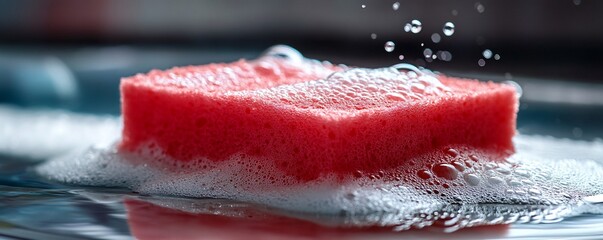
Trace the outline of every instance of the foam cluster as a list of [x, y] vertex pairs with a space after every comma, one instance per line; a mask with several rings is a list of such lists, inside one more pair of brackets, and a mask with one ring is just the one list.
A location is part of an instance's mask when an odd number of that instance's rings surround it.
[[303, 109], [344, 110], [342, 111], [361, 110], [375, 108], [387, 109], [393, 106], [410, 105], [427, 97], [442, 96], [450, 89], [443, 85], [435, 76], [419, 70], [408, 71], [399, 68], [392, 67], [388, 68], [370, 69], [355, 68], [344, 71], [334, 72], [325, 79], [305, 82], [289, 85], [283, 85], [276, 87], [253, 91], [236, 92], [236, 95], [253, 96], [280, 104], [291, 105]]
[[[37, 168], [38, 173], [52, 180], [79, 185], [125, 187], [144, 194], [201, 197], [225, 198], [263, 204], [293, 211], [347, 215], [348, 225], [359, 226], [378, 224], [387, 226], [396, 225], [402, 230], [413, 227], [430, 225], [439, 220], [446, 220], [452, 229], [470, 226], [518, 222], [555, 222], [565, 217], [585, 213], [602, 213], [600, 207], [593, 205], [603, 192], [603, 161], [602, 142], [580, 142], [533, 136], [519, 136], [515, 139], [519, 152], [507, 161], [495, 163], [487, 159], [488, 154], [475, 149], [459, 147], [442, 152], [435, 152], [413, 160], [417, 165], [376, 174], [361, 174], [343, 181], [332, 175], [303, 184], [280, 171], [273, 166], [261, 165], [242, 156], [235, 156], [227, 161], [221, 162], [204, 171], [192, 171], [188, 168], [160, 167], [145, 163], [147, 157], [169, 157], [155, 151], [154, 156], [145, 156], [120, 153], [114, 148], [91, 149], [82, 154], [64, 156], [45, 163]], [[550, 156], [551, 149], [564, 149], [564, 153]], [[271, 182], [265, 178], [268, 172], [269, 179], [280, 179], [286, 182]], [[584, 156], [578, 160], [574, 156]]]

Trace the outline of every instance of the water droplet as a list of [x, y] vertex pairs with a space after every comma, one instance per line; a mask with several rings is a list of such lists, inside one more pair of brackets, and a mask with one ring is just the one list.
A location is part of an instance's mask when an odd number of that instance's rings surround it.
[[437, 176], [445, 179], [452, 180], [456, 179], [457, 178], [459, 173], [453, 165], [449, 164], [439, 164], [437, 165], [436, 165], [432, 168], [432, 172]]
[[393, 2], [392, 8], [394, 11], [398, 10], [400, 6], [400, 3], [399, 2], [395, 2], [394, 4]]
[[403, 60], [404, 59], [404, 55], [399, 55], [399, 60]]
[[405, 32], [410, 32], [411, 28], [411, 24], [410, 23], [406, 23], [408, 24], [405, 24], [404, 29]]
[[521, 180], [521, 182], [525, 185], [532, 185], [533, 184], [532, 181], [525, 179]]
[[516, 180], [510, 180], [508, 181], [508, 185], [509, 185], [513, 187], [517, 187], [522, 186], [522, 183]]
[[385, 51], [388, 52], [392, 52], [395, 48], [395, 43], [391, 41], [387, 41], [384, 46]]
[[445, 153], [451, 157], [453, 157], [453, 158], [458, 156], [459, 154], [459, 153], [456, 149], [452, 148], [447, 148], [449, 149], [446, 149]]
[[472, 168], [472, 163], [470, 161], [466, 160], [464, 162], [466, 167], [468, 168]]
[[451, 12], [453, 16], [457, 16], [458, 15], [458, 11], [455, 9], [456, 10], [452, 10]]
[[461, 172], [463, 172], [465, 169], [465, 165], [460, 161], [454, 161], [452, 164], [455, 168]]
[[494, 57], [495, 60], [500, 60], [500, 58], [501, 58], [499, 54], [495, 54]]
[[473, 174], [465, 174], [464, 173], [463, 178], [468, 184], [472, 186], [476, 186], [479, 185], [480, 181], [479, 177], [477, 175]]
[[388, 99], [394, 101], [402, 101], [406, 100], [406, 97], [400, 94], [395, 93], [391, 92], [390, 93], [386, 93], [385, 96]]
[[[414, 19], [416, 20], [413, 20], [408, 24], [410, 32], [415, 33], [415, 34], [421, 32], [422, 28], [422, 23], [418, 20]], [[405, 29], [406, 31], [406, 27], [405, 25]]]
[[418, 74], [419, 75], [424, 75], [424, 74], [420, 69], [415, 66], [411, 64], [405, 63], [398, 63], [400, 64], [393, 65], [392, 68], [394, 68], [398, 70], [407, 70], [408, 77], [412, 78], [416, 78]]
[[431, 49], [427, 48], [425, 50], [424, 48], [423, 54], [425, 58], [431, 58], [431, 57], [433, 53]]
[[478, 13], [482, 13], [486, 10], [485, 9], [484, 5], [479, 2], [476, 2], [474, 6], [475, 8], [478, 12]]
[[425, 170], [420, 170], [417, 172], [417, 176], [422, 179], [429, 179], [433, 176], [432, 175], [429, 171]]
[[530, 173], [527, 170], [519, 168], [517, 170], [516, 168], [514, 173], [520, 176], [525, 177], [530, 177]]
[[373, 40], [377, 38], [377, 34], [373, 33], [369, 36], [371, 36], [371, 40], [372, 38]]
[[452, 36], [454, 34], [455, 30], [455, 25], [451, 22], [447, 22], [444, 24], [443, 31], [444, 35], [447, 36]]
[[365, 6], [367, 5], [363, 4], [361, 6], [363, 9], [367, 7]]
[[489, 177], [488, 179], [488, 183], [490, 183], [492, 185], [497, 185], [505, 182], [504, 181], [502, 178], [498, 177]]
[[302, 54], [297, 50], [289, 46], [285, 45], [275, 45], [266, 50], [262, 55], [264, 57], [274, 57], [286, 59], [293, 62], [299, 62], [303, 61], [304, 58]]
[[503, 174], [507, 175], [511, 173], [511, 171], [508, 167], [504, 166], [498, 166], [500, 167], [496, 169], [496, 171], [502, 174]]
[[523, 93], [523, 89], [522, 88], [517, 82], [513, 81], [504, 81], [501, 83], [513, 86], [515, 89], [515, 90], [519, 97], [521, 97]]
[[479, 59], [478, 61], [478, 65], [481, 67], [485, 66], [485, 64], [486, 64], [484, 59]]
[[439, 56], [437, 57], [443, 61], [451, 61], [452, 57], [452, 54], [448, 51], [438, 51], [436, 54]]
[[541, 195], [543, 193], [538, 189], [534, 188], [530, 188], [528, 191], [529, 194], [535, 196]]
[[483, 57], [487, 59], [490, 59], [492, 57], [493, 53], [491, 50], [487, 49], [485, 49], [482, 53]]
[[437, 43], [439, 43], [441, 40], [441, 36], [437, 33], [433, 33], [431, 36], [431, 38], [432, 42]]
[[[487, 163], [486, 163], [484, 167], [488, 170], [496, 168], [498, 166], [494, 163], [489, 162]], [[491, 172], [493, 173], [493, 171], [488, 171]]]

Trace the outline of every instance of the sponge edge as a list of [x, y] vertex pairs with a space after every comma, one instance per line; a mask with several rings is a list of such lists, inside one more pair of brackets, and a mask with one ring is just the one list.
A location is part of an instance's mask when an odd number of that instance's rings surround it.
[[[209, 65], [204, 68], [170, 70], [122, 79], [121, 85], [124, 128], [120, 150], [131, 152], [152, 151], [156, 148], [174, 160], [173, 165], [206, 166], [208, 162], [226, 161], [236, 155], [264, 162], [299, 180], [308, 181], [329, 174], [348, 176], [358, 172], [372, 173], [406, 164], [406, 160], [431, 151], [440, 151], [452, 145], [464, 145], [487, 150], [502, 158], [513, 152], [512, 138], [515, 133], [515, 122], [518, 98], [513, 87], [494, 83], [460, 79], [443, 76], [430, 76], [446, 87], [446, 91], [436, 94], [425, 94], [389, 105], [358, 108], [339, 108], [329, 104], [301, 107], [288, 99], [284, 99], [275, 93], [309, 93], [321, 99], [334, 98], [319, 89], [340, 87], [327, 77], [335, 68], [331, 65], [317, 67], [316, 63], [310, 68], [303, 64], [296, 69], [286, 62], [270, 61], [271, 67], [257, 71], [257, 66], [267, 64], [262, 61], [250, 62], [240, 61], [232, 64]], [[247, 79], [256, 79], [251, 85], [229, 89], [240, 84], [231, 76], [247, 84]], [[420, 76], [408, 74], [401, 81], [411, 82]], [[220, 89], [220, 84], [210, 79], [228, 79], [226, 86]], [[394, 93], [395, 84], [379, 94]], [[359, 84], [360, 89], [368, 89], [372, 82]], [[411, 85], [399, 91], [413, 92]], [[196, 76], [200, 79], [193, 81], [185, 76]], [[357, 92], [358, 89], [347, 89], [344, 93]], [[392, 79], [382, 79], [385, 84]]]

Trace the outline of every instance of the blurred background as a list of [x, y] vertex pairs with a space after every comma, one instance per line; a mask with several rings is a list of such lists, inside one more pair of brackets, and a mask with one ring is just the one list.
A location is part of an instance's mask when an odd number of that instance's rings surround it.
[[[92, 0], [16, 1], [0, 0], [0, 103], [28, 107], [59, 108], [77, 112], [119, 115], [119, 78], [154, 69], [164, 69], [179, 65], [194, 65], [256, 57], [265, 49], [276, 44], [289, 44], [308, 57], [356, 66], [371, 67], [389, 66], [401, 62], [408, 62], [452, 75], [498, 81], [512, 80], [520, 84], [524, 91], [519, 118], [520, 132], [591, 140], [603, 136], [603, 80], [598, 72], [603, 65], [603, 1], [589, 0], [511, 0], [505, 1], [393, 0], [389, 1], [347, 0], [326, 1], [312, 0], [263, 0], [259, 1], [221, 0], [194, 1], [190, 0], [161, 1], [155, 0]], [[454, 33], [448, 37], [442, 29], [447, 22], [454, 23]], [[422, 22], [420, 31], [404, 28], [414, 20]], [[389, 53], [384, 46], [390, 40], [395, 46]]]

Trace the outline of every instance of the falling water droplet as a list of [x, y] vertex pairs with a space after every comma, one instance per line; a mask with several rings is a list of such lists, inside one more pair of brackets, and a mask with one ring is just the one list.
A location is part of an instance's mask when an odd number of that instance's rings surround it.
[[485, 66], [485, 64], [486, 64], [484, 59], [479, 59], [478, 61], [478, 65], [481, 67]]
[[399, 60], [403, 60], [404, 59], [404, 55], [400, 54], [402, 55], [399, 55]]
[[371, 35], [371, 39], [373, 39], [373, 40], [377, 38], [377, 34], [373, 33]]
[[433, 53], [431, 49], [430, 48], [426, 48], [425, 50], [424, 48], [423, 54], [425, 58], [431, 58], [431, 57]]
[[431, 36], [431, 38], [432, 42], [437, 43], [439, 43], [441, 40], [441, 36], [437, 33], [433, 33]]
[[452, 54], [450, 52], [446, 51], [439, 51], [438, 53], [439, 59], [441, 59], [443, 61], [451, 61], [452, 57]]
[[451, 22], [447, 22], [444, 24], [443, 31], [444, 35], [447, 36], [452, 36], [454, 34], [455, 30], [455, 25]]
[[366, 8], [366, 5], [362, 4], [361, 6], [363, 9]]
[[412, 26], [411, 28], [411, 32], [415, 33], [419, 33], [422, 29], [422, 23], [418, 20], [412, 20], [411, 22]]
[[398, 10], [400, 6], [400, 3], [398, 2], [394, 2], [396, 3], [393, 3], [392, 7], [394, 11]]
[[392, 52], [395, 48], [395, 43], [391, 41], [387, 41], [384, 46], [385, 51], [388, 52]]
[[478, 13], [482, 13], [486, 10], [485, 9], [484, 5], [479, 2], [476, 2], [474, 6], [475, 6], [475, 7], [478, 12]]
[[490, 59], [492, 57], [493, 53], [491, 50], [487, 49], [485, 49], [482, 53], [482, 54], [485, 59]]
[[410, 32], [409, 31], [416, 34], [417, 33], [421, 32], [422, 28], [422, 23], [418, 20], [415, 19], [405, 25], [404, 29], [406, 32]]
[[500, 60], [500, 55], [499, 54], [495, 54], [494, 57], [495, 60]]

